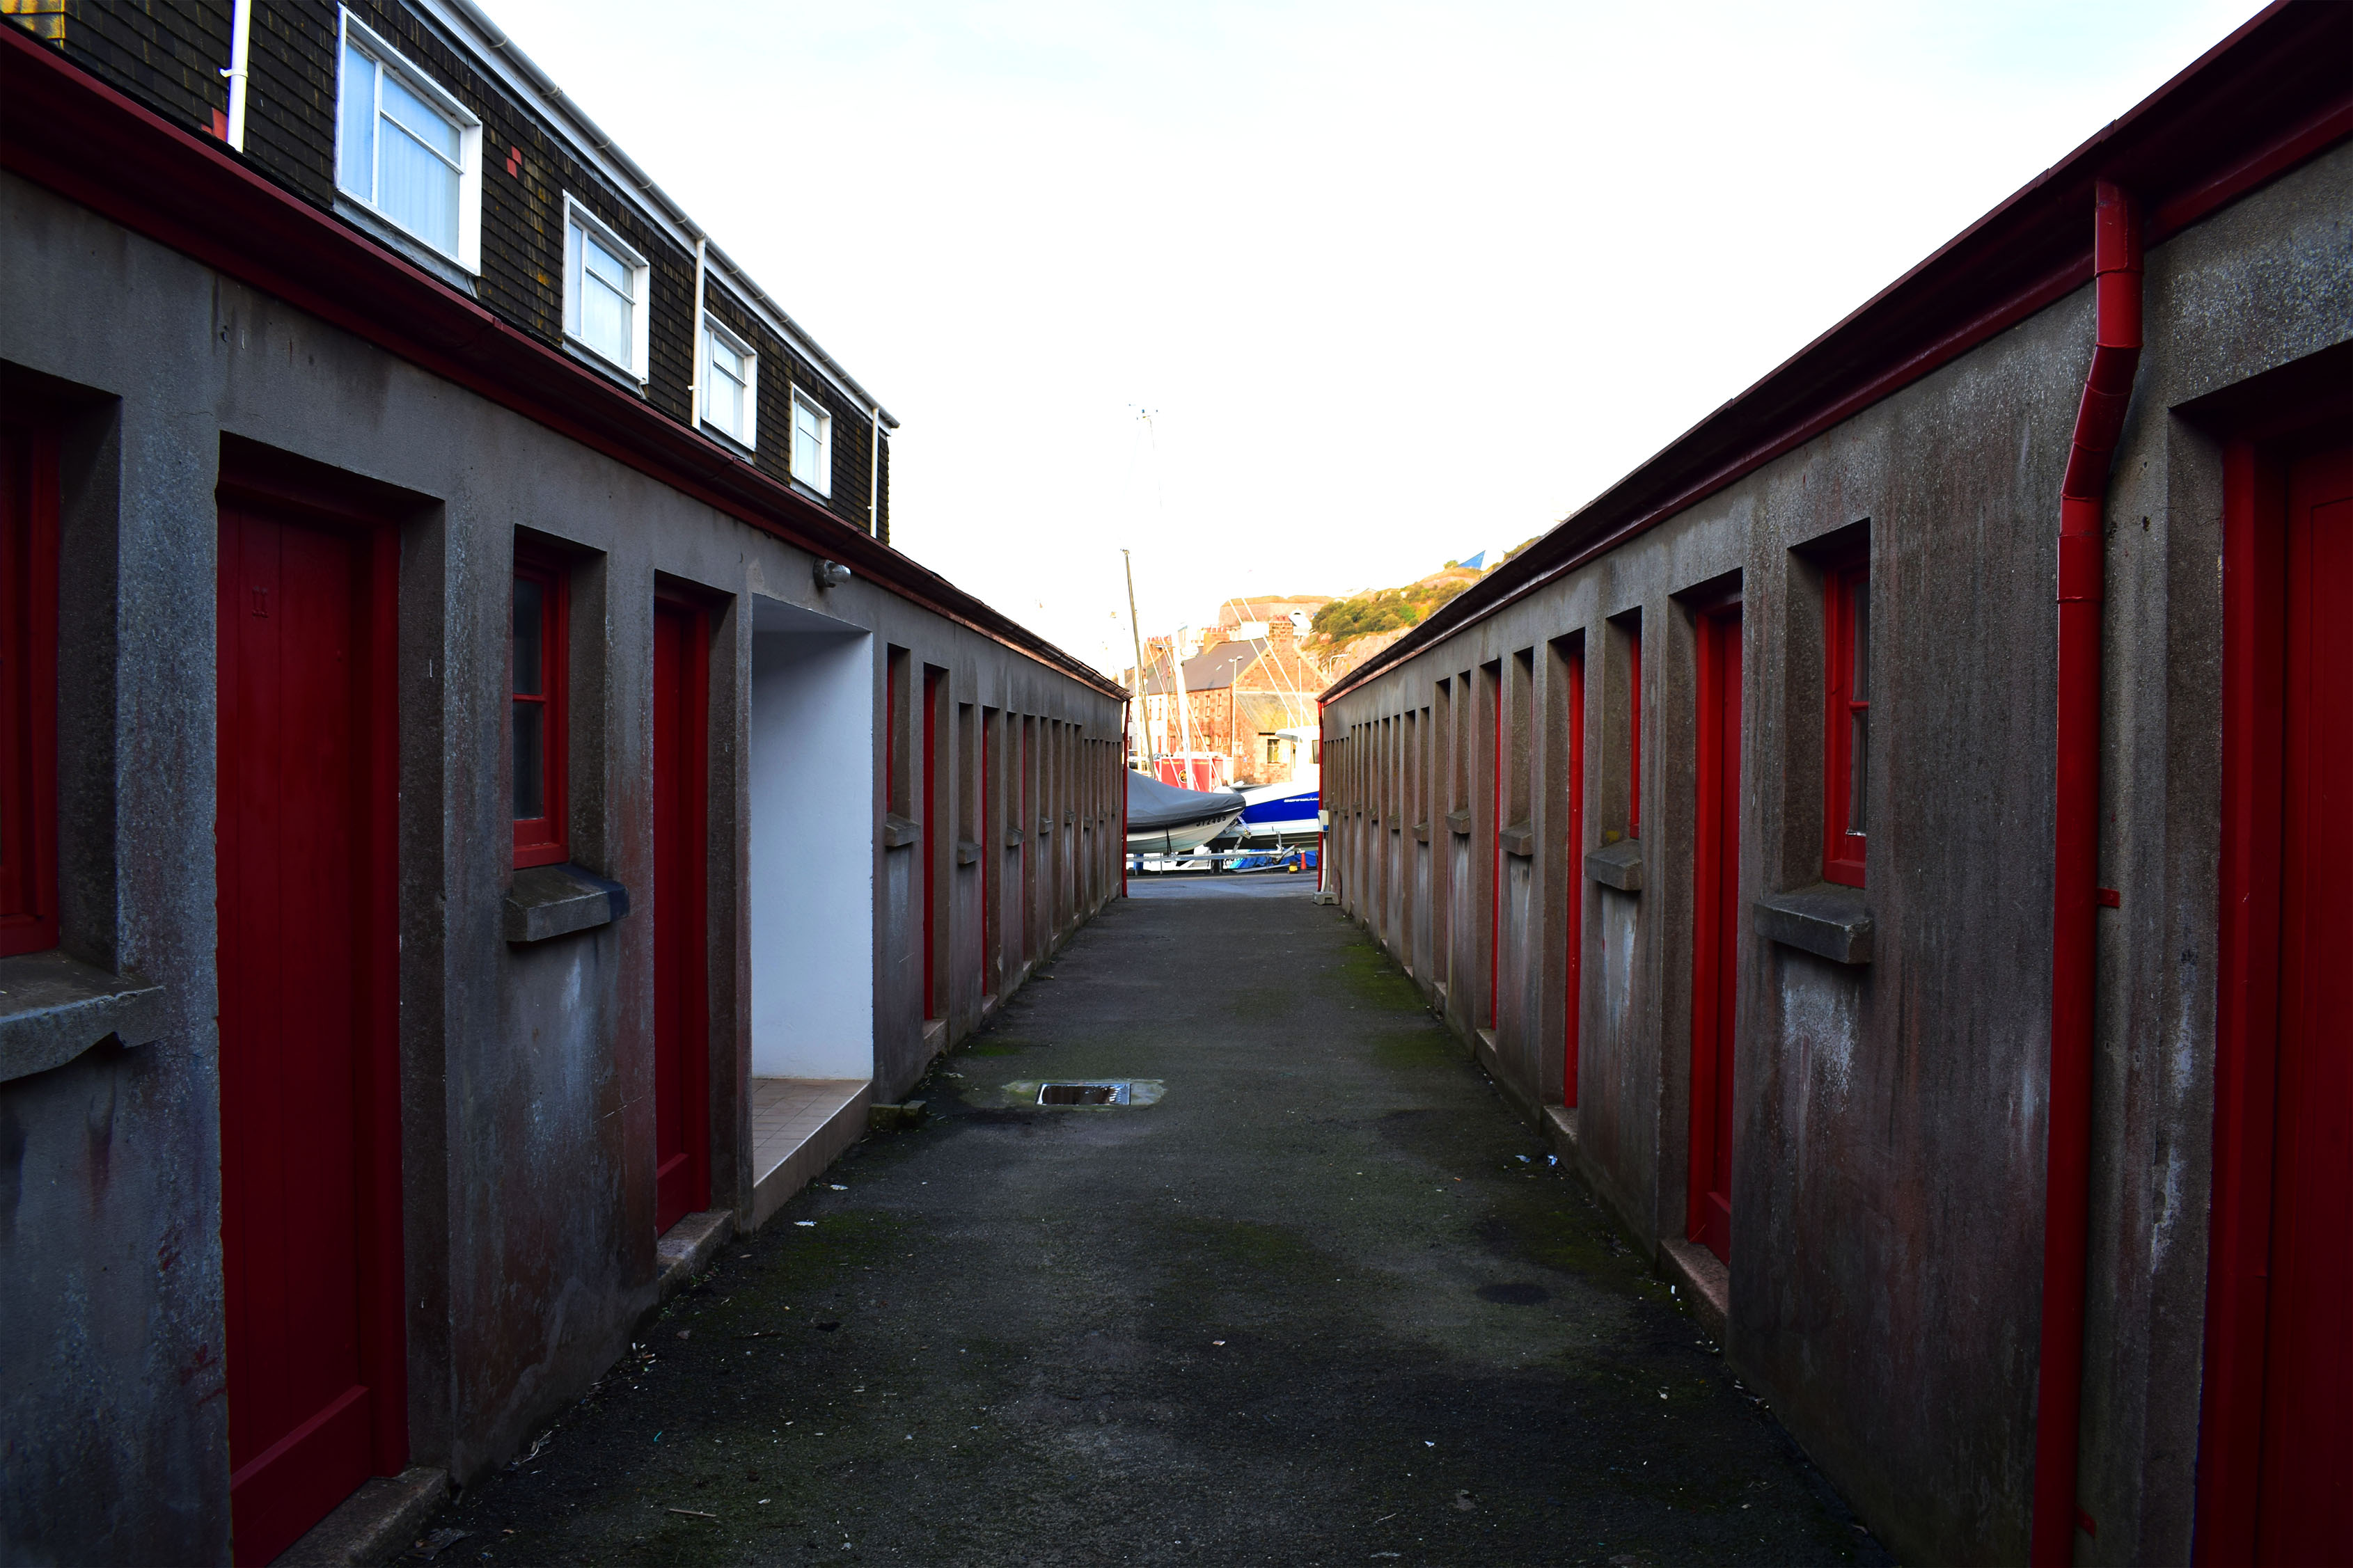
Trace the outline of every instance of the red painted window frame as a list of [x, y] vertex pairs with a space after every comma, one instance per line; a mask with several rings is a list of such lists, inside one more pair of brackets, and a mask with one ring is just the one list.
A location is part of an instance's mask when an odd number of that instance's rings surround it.
[[512, 662], [509, 674], [508, 757], [511, 771], [517, 765], [514, 705], [526, 700], [543, 703], [546, 716], [543, 725], [543, 816], [513, 819], [513, 864], [518, 869], [568, 860], [568, 608], [570, 576], [567, 563], [555, 552], [519, 541], [514, 548], [514, 580], [534, 580], [543, 588], [541, 641], [542, 693], [515, 692]]
[[0, 432], [0, 957], [45, 951], [59, 944], [57, 770], [58, 433], [47, 425], [11, 422]]
[[1853, 696], [1857, 621], [1855, 599], [1861, 595], [1864, 618], [1868, 618], [1869, 563], [1867, 552], [1842, 557], [1826, 567], [1823, 579], [1825, 635], [1824, 793], [1822, 876], [1826, 881], [1860, 889], [1865, 885], [1866, 834], [1853, 829], [1853, 737], [1858, 715], [1864, 718], [1866, 748], [1869, 698], [1866, 669], [1864, 696]]

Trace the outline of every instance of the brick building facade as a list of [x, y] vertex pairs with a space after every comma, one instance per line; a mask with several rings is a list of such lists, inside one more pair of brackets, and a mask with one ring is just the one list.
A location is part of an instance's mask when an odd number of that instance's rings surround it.
[[[1314, 727], [1315, 694], [1325, 678], [1298, 646], [1296, 624], [1286, 614], [1275, 613], [1262, 622], [1232, 621], [1204, 632], [1199, 650], [1182, 663], [1183, 683], [1191, 726], [1191, 751], [1218, 752], [1229, 758], [1229, 778], [1240, 787], [1288, 781], [1302, 749], [1297, 741], [1281, 731]], [[1164, 752], [1186, 749], [1167, 639], [1155, 639], [1146, 648], [1152, 662], [1145, 685], [1145, 721], [1151, 725], [1154, 748]], [[1262, 637], [1235, 638], [1229, 634], [1235, 626], [1263, 629]]]

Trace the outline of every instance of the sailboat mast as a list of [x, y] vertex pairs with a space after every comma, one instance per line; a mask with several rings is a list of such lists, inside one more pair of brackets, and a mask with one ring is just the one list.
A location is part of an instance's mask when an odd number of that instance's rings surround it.
[[1141, 729], [1152, 774], [1157, 775], [1157, 754], [1153, 743], [1146, 700], [1146, 677], [1133, 581], [1132, 555], [1124, 547], [1122, 551], [1130, 611], [1130, 626], [1134, 652], [1135, 723]]
[[[1189, 626], [1179, 626], [1172, 651], [1172, 665], [1176, 700], [1185, 752], [1189, 754], [1195, 750], [1189, 714], [1189, 697], [1186, 688], [1182, 666], [1184, 661], [1183, 647]], [[1192, 765], [1188, 754], [1187, 777]]]

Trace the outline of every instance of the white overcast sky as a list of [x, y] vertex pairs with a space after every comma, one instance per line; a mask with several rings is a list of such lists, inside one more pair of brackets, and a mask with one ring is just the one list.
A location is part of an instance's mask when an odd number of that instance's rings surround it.
[[1132, 548], [1145, 632], [1210, 619], [1222, 595], [1387, 586], [1541, 532], [1729, 398], [2219, 41], [2256, 9], [2253, 0], [1985, 0], [1761, 5], [1260, 3], [706, 4], [649, 9], [639, 0], [484, 0], [496, 20], [904, 425], [894, 444], [893, 543], [1082, 657], [1116, 668], [1129, 660], [1119, 550]]

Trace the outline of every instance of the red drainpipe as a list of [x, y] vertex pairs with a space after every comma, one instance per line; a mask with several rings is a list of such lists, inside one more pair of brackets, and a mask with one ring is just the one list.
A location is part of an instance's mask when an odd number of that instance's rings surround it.
[[2143, 342], [2142, 251], [2139, 210], [2126, 192], [2104, 180], [2096, 185], [2094, 249], [2095, 350], [2081, 403], [2063, 490], [2057, 571], [2058, 629], [2054, 903], [2045, 1231], [2031, 1554], [2036, 1568], [2062, 1568], [2072, 1562], [2080, 1513], [2076, 1489], [2084, 1349], [2098, 863], [2098, 808], [2105, 510], [2110, 462], [2126, 412]]

